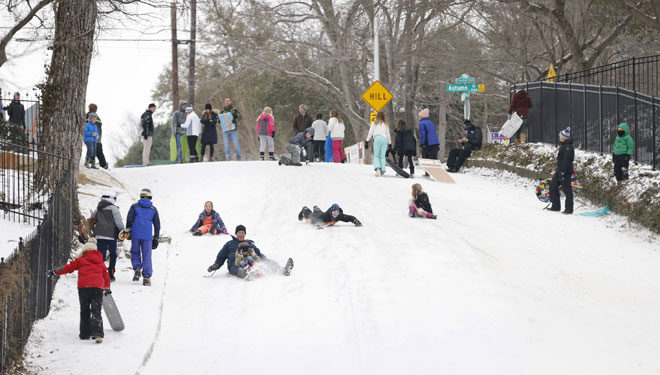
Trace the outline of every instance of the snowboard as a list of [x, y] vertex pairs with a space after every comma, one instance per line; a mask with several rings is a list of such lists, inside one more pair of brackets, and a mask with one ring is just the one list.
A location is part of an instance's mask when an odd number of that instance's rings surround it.
[[386, 157], [386, 162], [388, 166], [392, 168], [398, 175], [404, 178], [410, 178], [410, 174], [402, 169], [394, 162], [390, 159]]
[[303, 165], [301, 164], [294, 164], [292, 160], [288, 157], [283, 155], [281, 155], [278, 161], [278, 165], [297, 166]]
[[108, 321], [111, 327], [115, 331], [121, 331], [125, 328], [123, 320], [120, 314], [113, 297], [112, 294], [108, 294], [104, 293], [102, 306]]
[[506, 121], [500, 130], [499, 133], [507, 138], [511, 138], [518, 130], [521, 126], [523, 122], [522, 118], [520, 117], [514, 112], [509, 120]]
[[419, 159], [420, 166], [425, 172], [429, 174], [434, 181], [439, 182], [451, 183], [455, 183], [454, 179], [450, 176], [442, 166], [441, 162], [437, 160], [427, 159]]
[[[184, 162], [188, 163], [190, 160], [190, 151], [188, 145], [187, 138], [186, 134], [181, 137], [182, 153]], [[177, 156], [176, 140], [175, 136], [171, 136], [170, 141], [170, 161], [175, 161]], [[201, 137], [199, 137], [195, 147], [197, 151], [198, 155], [201, 155], [201, 150], [200, 141]]]

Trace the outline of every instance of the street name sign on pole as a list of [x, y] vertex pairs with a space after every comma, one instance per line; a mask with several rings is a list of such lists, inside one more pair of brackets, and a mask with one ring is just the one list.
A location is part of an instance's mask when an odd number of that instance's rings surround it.
[[364, 101], [375, 111], [378, 112], [393, 99], [392, 94], [377, 80], [366, 90], [365, 90], [361, 96]]
[[474, 92], [485, 92], [485, 84], [476, 84], [476, 80], [474, 77], [470, 77], [467, 73], [463, 73], [461, 76], [455, 79], [455, 84], [446, 84], [446, 92], [451, 93], [461, 93], [461, 99], [464, 103], [464, 118], [469, 121], [470, 117], [470, 94]]

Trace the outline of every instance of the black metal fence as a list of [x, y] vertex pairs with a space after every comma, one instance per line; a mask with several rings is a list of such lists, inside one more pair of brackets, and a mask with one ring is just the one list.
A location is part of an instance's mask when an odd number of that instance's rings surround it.
[[[37, 153], [36, 159], [52, 157], [54, 162], [67, 162], [66, 167], [54, 189], [44, 200], [44, 206], [38, 211], [18, 212], [13, 214], [26, 220], [38, 220], [37, 228], [24, 242], [21, 237], [18, 249], [6, 259], [0, 262], [0, 374], [4, 374], [21, 356], [35, 320], [45, 317], [48, 313], [55, 282], [46, 277], [46, 271], [57, 265], [65, 264], [70, 255], [73, 230], [73, 200], [76, 187], [70, 160], [43, 153]], [[12, 146], [16, 149], [8, 151], [11, 155], [17, 154], [26, 155], [16, 151], [24, 150], [24, 146]], [[21, 175], [36, 174], [28, 170], [20, 170]], [[10, 175], [17, 174], [16, 170], [12, 169]], [[22, 182], [21, 187], [31, 185]], [[60, 170], [52, 167], [51, 171]]]
[[46, 212], [46, 204], [49, 197], [39, 189], [38, 180], [45, 174], [58, 174], [52, 177], [56, 181], [62, 178], [62, 174], [68, 169], [69, 159], [56, 155], [39, 151], [30, 146], [18, 145], [0, 140], [0, 209], [5, 220], [18, 221], [36, 225], [44, 216]]
[[[20, 103], [23, 104], [25, 112], [23, 129], [25, 131], [27, 142], [31, 147], [36, 147], [39, 143], [41, 132], [41, 122], [40, 118], [41, 104], [36, 98], [32, 99], [29, 98], [28, 93], [26, 93], [21, 95]], [[5, 98], [0, 97], [0, 108], [8, 108], [13, 99], [13, 94], [9, 92], [5, 92], [6, 96]], [[9, 121], [8, 114], [8, 110], [4, 110], [1, 115], [3, 119]]]
[[558, 132], [570, 125], [571, 135], [577, 147], [603, 154], [612, 152], [613, 143], [616, 136], [616, 128], [618, 123], [627, 122], [635, 145], [633, 156], [634, 161], [651, 165], [654, 169], [659, 167], [658, 148], [660, 144], [660, 98], [617, 87], [609, 87], [592, 85], [565, 83], [535, 82], [512, 86], [511, 92], [523, 87], [530, 94], [533, 104], [530, 115], [528, 139], [533, 142], [558, 143]]
[[620, 61], [586, 70], [559, 75], [556, 82], [573, 83], [601, 86], [619, 87], [651, 96], [660, 97], [660, 55], [643, 57], [634, 57], [630, 59]]

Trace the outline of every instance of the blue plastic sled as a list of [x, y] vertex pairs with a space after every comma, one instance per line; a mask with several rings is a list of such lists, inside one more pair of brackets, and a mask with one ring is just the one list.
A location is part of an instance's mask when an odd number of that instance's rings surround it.
[[325, 157], [324, 161], [327, 162], [332, 162], [333, 160], [333, 142], [329, 132], [328, 134], [325, 143], [324, 147], [325, 153]]
[[602, 208], [594, 211], [586, 212], [581, 213], [580, 216], [591, 217], [600, 217], [604, 216], [612, 210], [609, 206], [605, 206]]

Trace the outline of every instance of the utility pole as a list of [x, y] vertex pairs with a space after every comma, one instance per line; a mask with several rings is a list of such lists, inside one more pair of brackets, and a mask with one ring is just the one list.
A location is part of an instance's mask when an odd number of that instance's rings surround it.
[[373, 21], [374, 25], [374, 48], [373, 46], [374, 54], [374, 80], [380, 80], [379, 57], [379, 28], [377, 14], [377, 9], [378, 8], [374, 7], [374, 17]]
[[178, 54], [177, 47], [178, 43], [177, 36], [176, 8], [176, 3], [172, 2], [171, 5], [171, 19], [172, 41], [172, 87], [173, 109], [176, 112], [178, 109], [179, 93], [178, 70]]
[[191, 0], [191, 22], [190, 45], [189, 68], [189, 79], [188, 106], [193, 106], [195, 99], [195, 56], [196, 34], [196, 8], [197, 0]]

